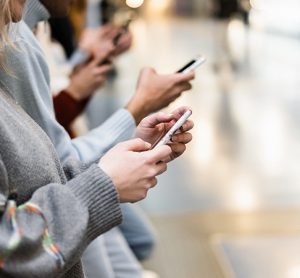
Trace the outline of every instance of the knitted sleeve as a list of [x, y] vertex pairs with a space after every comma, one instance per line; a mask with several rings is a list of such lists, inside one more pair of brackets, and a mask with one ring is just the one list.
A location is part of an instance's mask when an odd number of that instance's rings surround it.
[[[56, 121], [54, 113], [52, 98], [50, 93], [48, 69], [40, 49], [33, 45], [34, 41], [31, 42], [24, 39], [20, 39], [14, 42], [19, 51], [8, 50], [6, 55], [7, 59], [8, 68], [11, 68], [17, 78], [0, 73], [0, 77], [5, 83], [7, 88], [22, 107], [40, 126], [47, 134], [53, 143], [59, 155], [61, 161], [65, 162], [71, 155], [86, 163], [91, 163], [97, 160], [106, 152], [117, 143], [132, 138], [136, 127], [134, 119], [128, 110], [124, 109], [120, 109], [113, 114], [106, 121], [96, 128], [84, 135], [71, 140], [70, 137], [63, 127]], [[31, 32], [25, 24], [21, 22], [20, 27], [24, 35], [31, 35], [26, 32]]]
[[10, 187], [6, 169], [0, 157], [0, 277], [20, 277], [24, 278], [41, 277], [59, 277], [68, 271], [79, 259], [86, 246], [95, 238], [121, 222], [121, 215], [117, 193], [109, 178], [101, 170], [98, 166], [94, 165], [64, 185], [60, 184], [49, 184], [36, 190], [32, 196], [26, 203], [18, 204], [12, 198], [9, 191]]

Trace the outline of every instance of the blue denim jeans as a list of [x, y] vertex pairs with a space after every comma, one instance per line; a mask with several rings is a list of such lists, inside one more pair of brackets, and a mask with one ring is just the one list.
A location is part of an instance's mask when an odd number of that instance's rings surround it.
[[86, 278], [142, 278], [142, 268], [138, 260], [144, 259], [150, 256], [150, 255], [155, 243], [154, 231], [150, 223], [144, 214], [136, 205], [128, 204], [122, 204], [123, 222], [120, 226], [113, 229], [99, 237], [90, 244], [83, 254], [82, 260], [84, 267]]

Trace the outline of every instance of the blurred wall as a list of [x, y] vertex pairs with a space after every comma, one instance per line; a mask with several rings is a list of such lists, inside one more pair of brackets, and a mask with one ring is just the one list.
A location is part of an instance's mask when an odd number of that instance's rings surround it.
[[200, 16], [208, 15], [210, 14], [213, 6], [213, 0], [173, 0], [173, 3], [174, 9], [177, 14], [188, 15], [202, 15]]

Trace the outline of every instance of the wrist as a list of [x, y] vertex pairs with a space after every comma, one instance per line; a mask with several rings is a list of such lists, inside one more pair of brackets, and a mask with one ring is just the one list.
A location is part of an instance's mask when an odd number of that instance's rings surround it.
[[65, 90], [66, 93], [67, 91], [67, 94], [77, 101], [79, 101], [83, 100], [82, 95], [79, 89], [78, 91], [78, 88], [75, 88], [71, 83]]
[[147, 117], [147, 112], [146, 104], [144, 104], [136, 99], [132, 99], [127, 105], [126, 108], [131, 114], [133, 117], [136, 123], [137, 126], [146, 115]]

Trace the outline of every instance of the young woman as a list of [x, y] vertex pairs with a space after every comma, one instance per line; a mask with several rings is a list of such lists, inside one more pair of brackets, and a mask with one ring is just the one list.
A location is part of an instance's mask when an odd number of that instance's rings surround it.
[[[148, 190], [156, 184], [156, 176], [166, 170], [166, 162], [173, 158], [174, 154], [169, 146], [165, 146], [149, 151], [151, 144], [144, 141], [152, 142], [168, 128], [169, 122], [179, 117], [187, 108], [180, 108], [171, 115], [159, 113], [151, 116], [143, 121], [137, 131], [137, 135], [145, 140], [137, 139], [119, 144], [102, 157], [98, 164], [84, 165], [74, 160], [69, 160], [62, 166], [51, 142], [47, 136], [40, 128], [21, 108], [12, 97], [10, 91], [2, 89], [0, 93], [0, 237], [0, 277], [83, 277], [80, 259], [82, 252], [91, 241], [114, 226], [118, 225], [121, 221], [120, 202], [135, 202], [145, 197]], [[25, 0], [0, 0], [0, 59], [1, 70], [17, 78], [10, 66], [6, 67], [4, 53], [8, 47], [11, 51], [23, 51], [10, 43], [7, 33], [18, 29], [17, 22], [20, 18]], [[189, 130], [192, 126], [191, 122], [185, 125], [184, 130]], [[6, 88], [5, 84], [0, 79], [1, 88]], [[186, 138], [188, 134], [181, 134]]]

